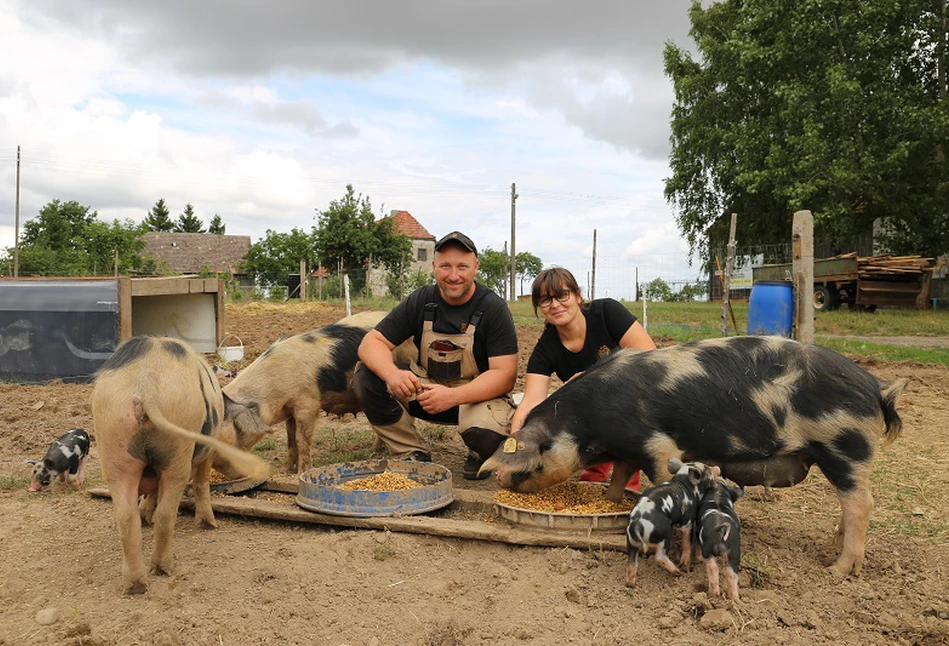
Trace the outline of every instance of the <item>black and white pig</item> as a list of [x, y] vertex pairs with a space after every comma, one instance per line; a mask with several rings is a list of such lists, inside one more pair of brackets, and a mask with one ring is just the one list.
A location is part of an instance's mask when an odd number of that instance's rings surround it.
[[518, 434], [515, 450], [506, 454], [502, 446], [481, 468], [494, 469], [501, 487], [524, 492], [535, 492], [565, 480], [584, 467], [613, 459], [615, 468], [607, 496], [615, 502], [621, 498], [624, 486], [634, 469], [642, 469], [654, 483], [668, 479], [665, 466], [670, 457], [720, 466], [723, 476], [741, 485], [790, 486], [802, 481], [815, 463], [838, 491], [843, 512], [837, 535], [844, 548], [831, 569], [841, 577], [862, 568], [867, 528], [873, 504], [869, 483], [872, 460], [880, 437], [893, 441], [903, 427], [894, 402], [907, 383], [905, 378], [886, 385], [848, 359], [828, 349], [777, 337], [746, 336], [693, 342], [645, 352], [618, 351], [553, 393], [530, 412]]
[[[285, 421], [288, 447], [287, 470], [292, 473], [302, 472], [312, 467], [311, 448], [314, 430], [321, 411], [338, 415], [360, 412], [359, 403], [351, 387], [352, 374], [358, 360], [357, 349], [364, 335], [385, 316], [385, 312], [368, 311], [359, 313], [318, 329], [278, 340], [224, 387], [225, 412], [222, 432], [226, 440], [247, 451], [269, 433], [272, 425]], [[402, 362], [417, 358], [417, 350], [410, 339], [392, 351]], [[215, 460], [215, 469], [232, 476], [227, 464]]]
[[69, 430], [51, 444], [46, 454], [42, 460], [28, 460], [34, 467], [29, 492], [36, 492], [49, 485], [54, 477], [58, 476], [64, 487], [68, 485], [74, 488], [78, 488], [83, 484], [85, 475], [85, 464], [90, 448], [90, 437], [84, 429], [74, 428]]
[[743, 490], [729, 485], [719, 477], [709, 486], [699, 503], [695, 522], [696, 548], [704, 564], [708, 581], [709, 593], [714, 596], [720, 596], [718, 559], [725, 560], [726, 597], [736, 600], [739, 598], [738, 585], [738, 575], [741, 557], [740, 536], [740, 521], [733, 505], [743, 494]]
[[671, 479], [649, 488], [644, 491], [631, 512], [626, 534], [627, 546], [626, 586], [635, 586], [639, 556], [654, 553], [656, 561], [669, 572], [678, 575], [680, 571], [668, 556], [675, 528], [680, 528], [681, 546], [680, 566], [684, 569], [690, 569], [692, 550], [690, 542], [699, 502], [720, 473], [718, 467], [710, 467], [701, 463], [684, 463], [675, 458], [668, 459], [668, 470], [672, 475]]

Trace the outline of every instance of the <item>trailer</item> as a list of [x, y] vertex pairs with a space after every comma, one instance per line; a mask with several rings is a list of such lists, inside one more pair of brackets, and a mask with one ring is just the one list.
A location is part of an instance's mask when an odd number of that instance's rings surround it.
[[[814, 261], [814, 291], [812, 299], [815, 311], [832, 311], [846, 303], [851, 310], [874, 311], [879, 306], [926, 309], [929, 305], [929, 296], [934, 259], [917, 256], [888, 256], [858, 257], [856, 252]], [[792, 281], [792, 263], [759, 266], [753, 268], [754, 281]]]

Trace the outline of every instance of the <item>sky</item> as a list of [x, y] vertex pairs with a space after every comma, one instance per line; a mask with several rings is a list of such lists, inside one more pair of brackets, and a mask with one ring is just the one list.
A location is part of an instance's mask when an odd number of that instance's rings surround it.
[[583, 286], [589, 281], [596, 230], [597, 296], [629, 296], [633, 268], [671, 280], [698, 276], [662, 191], [668, 165], [672, 86], [662, 69], [662, 51], [667, 40], [690, 50], [688, 0], [506, 0], [379, 0], [254, 2], [207, 0], [0, 0], [0, 39], [7, 53], [0, 61], [0, 248], [14, 245], [17, 146], [21, 146], [20, 227], [52, 199], [75, 200], [97, 212], [100, 220], [142, 219], [160, 197], [177, 218], [188, 202], [206, 224], [219, 213], [230, 234], [248, 235], [256, 243], [266, 232], [315, 227], [319, 212], [344, 195], [347, 183], [369, 198], [377, 215], [406, 209], [436, 238], [457, 228], [470, 236], [480, 248], [505, 249], [511, 237], [511, 183], [517, 184], [515, 248], [572, 270]]

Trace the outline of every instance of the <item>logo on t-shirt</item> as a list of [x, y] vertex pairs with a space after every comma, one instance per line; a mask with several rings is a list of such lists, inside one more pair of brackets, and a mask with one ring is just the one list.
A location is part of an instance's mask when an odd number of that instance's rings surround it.
[[604, 345], [598, 349], [597, 353], [598, 359], [602, 359], [611, 354], [610, 348]]

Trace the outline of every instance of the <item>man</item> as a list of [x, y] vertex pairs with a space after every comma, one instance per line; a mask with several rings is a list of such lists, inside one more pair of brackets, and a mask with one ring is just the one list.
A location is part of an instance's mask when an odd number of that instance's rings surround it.
[[[516, 333], [511, 314], [505, 302], [491, 290], [475, 283], [479, 263], [476, 246], [465, 234], [455, 231], [436, 241], [433, 265], [436, 285], [419, 288], [397, 306], [362, 340], [358, 352], [360, 361], [353, 376], [353, 388], [379, 439], [393, 457], [421, 461], [431, 461], [430, 449], [415, 428], [414, 417], [441, 424], [457, 425], [470, 452], [462, 473], [466, 479], [486, 478], [490, 472], [477, 475], [481, 465], [507, 437], [514, 408], [508, 394], [515, 384], [518, 354]], [[419, 361], [397, 366], [392, 357], [392, 350], [411, 336], [419, 350]]]

